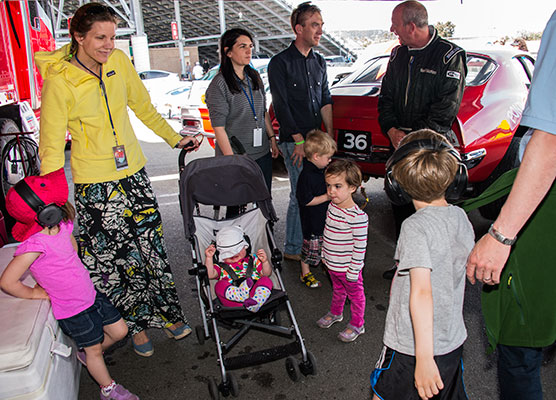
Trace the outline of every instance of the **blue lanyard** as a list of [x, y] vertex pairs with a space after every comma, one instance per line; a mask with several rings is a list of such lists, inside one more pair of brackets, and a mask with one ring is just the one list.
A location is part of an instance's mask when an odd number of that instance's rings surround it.
[[105, 85], [102, 79], [102, 63], [100, 66], [100, 75], [98, 75], [91, 70], [86, 66], [78, 59], [77, 54], [74, 55], [74, 56], [77, 62], [84, 68], [94, 76], [99, 79], [99, 85], [104, 97], [109, 117], [110, 122], [115, 140], [116, 141], [116, 145], [118, 145], [117, 135], [116, 134], [109, 106]]
[[248, 76], [246, 75], [247, 84], [249, 89], [250, 97], [247, 94], [247, 93], [243, 87], [243, 86], [240, 79], [238, 78], [237, 78], [239, 86], [245, 95], [254, 115], [254, 121], [258, 121], [254, 104], [254, 100], [252, 90], [250, 84], [250, 80]]

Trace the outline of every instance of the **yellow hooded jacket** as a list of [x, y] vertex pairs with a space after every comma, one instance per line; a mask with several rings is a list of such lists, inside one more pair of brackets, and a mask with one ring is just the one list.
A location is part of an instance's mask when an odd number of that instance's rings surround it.
[[[116, 134], [113, 133], [106, 101], [100, 86], [99, 79], [75, 66], [69, 62], [69, 44], [52, 52], [36, 52], [35, 61], [44, 80], [41, 111], [39, 152], [41, 160], [41, 174], [46, 174], [63, 167], [65, 160], [64, 152], [66, 131], [70, 131], [72, 140], [71, 153], [71, 168], [74, 183], [96, 183], [117, 180], [134, 174], [145, 166], [146, 160], [130, 122], [127, 107], [131, 108], [142, 122], [173, 147], [182, 139], [160, 115], [153, 106], [149, 95], [128, 57], [122, 51], [115, 49], [102, 67], [102, 78], [105, 85], [109, 108]], [[129, 168], [120, 171], [116, 170], [113, 147], [124, 144]]]

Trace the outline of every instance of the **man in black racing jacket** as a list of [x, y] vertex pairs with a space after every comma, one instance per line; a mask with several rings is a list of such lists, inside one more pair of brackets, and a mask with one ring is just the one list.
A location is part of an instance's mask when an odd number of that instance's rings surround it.
[[[390, 139], [394, 148], [398, 147], [401, 140], [408, 133], [419, 129], [428, 128], [447, 136], [448, 140], [452, 143], [451, 127], [457, 115], [463, 95], [467, 70], [465, 50], [438, 36], [436, 29], [428, 24], [428, 15], [425, 7], [417, 1], [409, 0], [396, 6], [393, 11], [391, 31], [397, 35], [401, 44], [392, 50], [387, 70], [383, 79], [378, 103], [379, 121], [382, 130]], [[396, 225], [396, 234], [398, 237], [403, 220], [415, 211], [413, 205], [403, 206], [392, 206]], [[384, 278], [391, 278], [395, 272], [395, 268], [384, 273]]]

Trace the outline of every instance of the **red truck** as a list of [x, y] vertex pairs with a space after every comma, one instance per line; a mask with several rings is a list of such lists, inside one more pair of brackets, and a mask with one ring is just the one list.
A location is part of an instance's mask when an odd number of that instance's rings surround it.
[[0, 170], [0, 209], [4, 210], [4, 196], [8, 189], [25, 176], [39, 173], [39, 169], [36, 139], [38, 135], [42, 79], [35, 64], [33, 55], [37, 51], [50, 51], [56, 49], [52, 22], [47, 13], [46, 0], [1, 0], [0, 5], [0, 158], [2, 164]]

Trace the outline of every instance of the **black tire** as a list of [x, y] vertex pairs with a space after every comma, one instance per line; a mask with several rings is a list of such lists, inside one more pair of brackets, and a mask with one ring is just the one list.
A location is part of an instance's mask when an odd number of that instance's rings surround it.
[[197, 325], [196, 327], [195, 325], [195, 330], [197, 341], [199, 345], [203, 345], [205, 342], [205, 334], [204, 327], [201, 325]]
[[307, 351], [307, 361], [305, 362], [301, 362], [300, 367], [301, 372], [306, 376], [309, 375], [316, 375], [318, 370], [317, 368], [317, 364], [315, 356], [309, 351]]
[[288, 375], [293, 382], [297, 382], [300, 379], [301, 375], [298, 360], [294, 357], [289, 355], [286, 359], [285, 364]]
[[38, 147], [34, 140], [21, 136], [19, 141], [15, 138], [9, 141], [2, 150], [1, 165], [1, 173], [0, 177], [2, 194], [5, 196], [10, 188], [14, 186], [18, 181], [25, 177], [40, 174], [40, 163], [38, 153]]
[[[514, 136], [504, 156], [498, 165], [487, 179], [478, 186], [480, 194], [486, 189], [497, 179], [506, 172], [520, 166], [519, 153], [519, 149], [522, 137], [516, 137]], [[507, 196], [503, 197], [483, 206], [478, 209], [482, 217], [491, 220], [495, 220], [507, 198]]]
[[[22, 132], [17, 125], [13, 120], [5, 118], [0, 118], [0, 133], [17, 133]], [[3, 148], [9, 141], [16, 136], [0, 136], [0, 153]]]
[[220, 394], [218, 386], [215, 379], [213, 378], [209, 378], [208, 385], [208, 389], [210, 396], [211, 400], [220, 400]]
[[234, 374], [230, 372], [227, 372], [226, 375], [227, 386], [228, 386], [230, 394], [234, 397], [238, 397], [239, 393], [239, 385], [237, 380]]
[[[0, 167], [0, 210], [4, 216], [5, 225], [8, 233], [11, 231], [16, 221], [8, 214], [5, 205], [5, 195], [10, 187], [14, 185], [8, 185], [8, 172], [5, 168], [4, 157], [4, 151], [10, 144], [15, 142], [16, 135], [11, 135], [7, 136], [0, 136], [0, 155], [2, 164]], [[0, 132], [12, 134], [21, 132], [21, 130], [13, 120], [5, 118], [0, 118]], [[27, 147], [32, 148], [37, 151], [36, 143], [31, 139], [25, 136], [20, 136], [20, 138], [24, 143], [28, 143]], [[36, 166], [30, 175], [39, 173], [40, 165]], [[36, 153], [36, 161], [38, 164], [38, 151]]]

